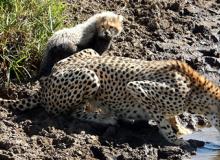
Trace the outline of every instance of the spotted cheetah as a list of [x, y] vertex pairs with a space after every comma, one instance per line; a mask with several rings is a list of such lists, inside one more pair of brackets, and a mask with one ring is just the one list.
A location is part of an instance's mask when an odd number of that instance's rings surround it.
[[[150, 118], [155, 120], [162, 135], [170, 142], [176, 145], [190, 145], [185, 141], [176, 137], [167, 119], [171, 117], [182, 113], [186, 111], [192, 113], [202, 114], [206, 116], [217, 129], [220, 130], [220, 116], [219, 112], [220, 100], [220, 88], [195, 71], [189, 66], [183, 62], [173, 60], [161, 61], [150, 61], [140, 60], [122, 57], [100, 56], [92, 49], [86, 49], [59, 62], [53, 67], [52, 72], [48, 77], [43, 77], [40, 79], [41, 89], [35, 93], [29, 98], [18, 100], [10, 100], [0, 99], [1, 106], [16, 108], [23, 110], [34, 107], [38, 104], [42, 105], [47, 111], [55, 114], [66, 113], [71, 113], [73, 117], [83, 120], [109, 124], [115, 124], [117, 119], [145, 120]], [[87, 103], [96, 108], [101, 108], [102, 113], [92, 112], [86, 112], [85, 109]]]

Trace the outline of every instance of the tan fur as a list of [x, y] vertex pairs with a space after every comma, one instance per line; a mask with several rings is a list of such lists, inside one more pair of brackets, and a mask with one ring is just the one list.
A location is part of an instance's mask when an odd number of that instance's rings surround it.
[[214, 97], [218, 99], [220, 99], [220, 88], [212, 82], [206, 78], [202, 75], [201, 75], [196, 71], [192, 69], [189, 65], [184, 62], [178, 61], [170, 61], [172, 67], [183, 73], [189, 77], [195, 86], [200, 87]]
[[103, 21], [101, 25], [105, 26], [103, 27], [106, 28], [113, 27], [119, 31], [120, 33], [122, 29], [122, 24], [119, 19], [119, 15], [117, 18], [113, 19], [107, 19], [104, 21]]
[[99, 19], [101, 20], [98, 20], [96, 25], [97, 25], [98, 28], [102, 28], [104, 30], [112, 28], [116, 29], [119, 34], [121, 32], [123, 27], [122, 26], [122, 18], [119, 14], [117, 17], [110, 17], [112, 18], [108, 17], [103, 17]]

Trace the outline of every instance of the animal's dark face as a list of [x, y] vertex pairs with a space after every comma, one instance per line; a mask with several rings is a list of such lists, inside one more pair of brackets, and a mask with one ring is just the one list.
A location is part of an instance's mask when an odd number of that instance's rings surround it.
[[101, 17], [100, 21], [98, 22], [97, 23], [98, 32], [98, 36], [102, 38], [110, 39], [114, 37], [119, 35], [122, 30], [122, 23], [123, 17], [120, 15], [118, 15], [114, 17]]

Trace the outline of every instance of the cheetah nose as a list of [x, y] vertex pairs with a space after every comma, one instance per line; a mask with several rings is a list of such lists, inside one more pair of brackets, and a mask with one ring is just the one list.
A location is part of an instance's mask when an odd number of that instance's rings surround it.
[[109, 34], [109, 32], [107, 31], [105, 31], [105, 36], [108, 36]]

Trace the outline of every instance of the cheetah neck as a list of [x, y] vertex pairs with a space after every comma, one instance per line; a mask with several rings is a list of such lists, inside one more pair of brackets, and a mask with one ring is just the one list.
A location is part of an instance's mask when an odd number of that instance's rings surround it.
[[218, 109], [215, 107], [218, 107], [218, 105], [220, 110], [220, 100], [218, 97], [214, 96], [213, 97], [214, 93], [212, 93], [203, 88], [204, 87], [198, 86], [191, 86], [191, 88], [190, 92], [188, 96], [188, 108], [190, 112], [194, 113], [203, 114], [211, 111], [213, 112], [217, 112]]

